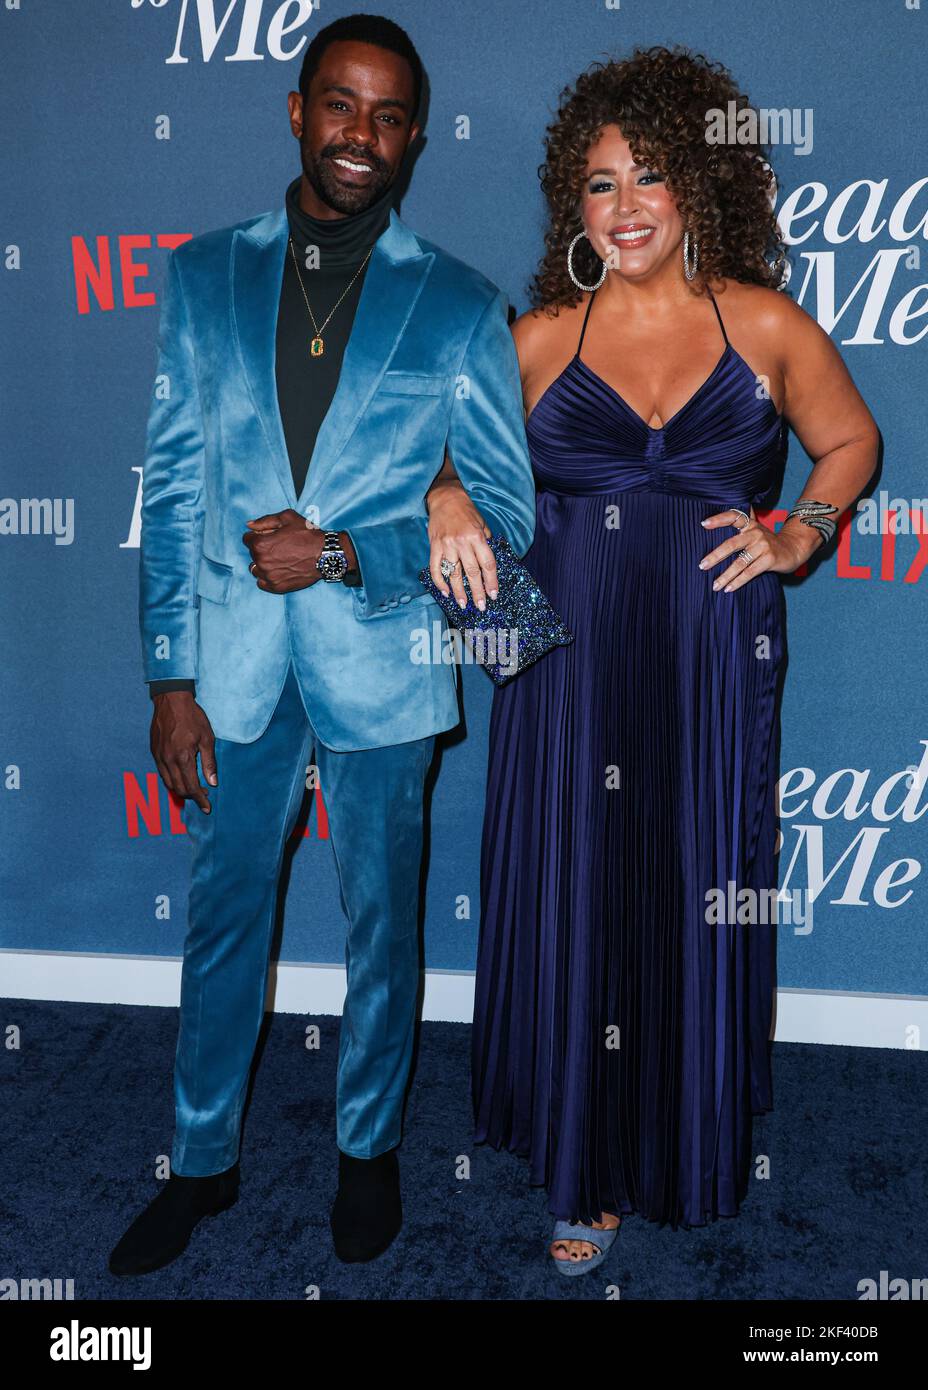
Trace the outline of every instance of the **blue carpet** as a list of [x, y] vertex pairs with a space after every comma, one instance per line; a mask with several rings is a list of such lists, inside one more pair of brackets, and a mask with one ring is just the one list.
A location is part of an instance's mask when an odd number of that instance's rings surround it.
[[[455, 1024], [423, 1024], [400, 1158], [406, 1219], [403, 1231], [386, 1255], [366, 1266], [343, 1266], [332, 1253], [327, 1219], [335, 1182], [334, 1096], [338, 1019], [275, 1014], [266, 1023], [243, 1135], [241, 1197], [232, 1209], [199, 1225], [185, 1254], [169, 1268], [138, 1279], [117, 1279], [106, 1271], [107, 1254], [132, 1218], [158, 1191], [153, 1175], [157, 1156], [169, 1153], [173, 1131], [172, 1071], [177, 1021], [176, 1009], [4, 1001], [4, 1024], [21, 1028], [20, 1050], [4, 1050], [0, 1073], [0, 1278], [72, 1278], [75, 1298], [244, 1299], [301, 1300], [314, 1287], [324, 1299], [596, 1299], [618, 1287], [622, 1299], [856, 1299], [861, 1278], [921, 1278], [928, 1244], [928, 1187], [924, 1145], [928, 1060], [923, 1052], [778, 1044], [774, 1050], [775, 1111], [755, 1121], [754, 1153], [770, 1155], [770, 1180], [753, 1180], [741, 1214], [697, 1230], [674, 1232], [628, 1216], [606, 1264], [588, 1276], [568, 1281], [549, 1268], [544, 1253], [550, 1227], [544, 1191], [528, 1187], [523, 1161], [470, 1143], [469, 1027]], [[306, 1050], [303, 1032], [310, 1021], [321, 1026], [321, 1049]], [[469, 1177], [460, 1176], [461, 1159], [470, 1161]]]

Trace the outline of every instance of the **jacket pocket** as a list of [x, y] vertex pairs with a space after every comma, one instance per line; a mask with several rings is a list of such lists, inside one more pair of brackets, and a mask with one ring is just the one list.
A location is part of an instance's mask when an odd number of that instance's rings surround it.
[[441, 375], [392, 370], [388, 370], [383, 375], [379, 388], [379, 393], [390, 395], [441, 395], [445, 388], [446, 378]]
[[228, 602], [229, 592], [233, 574], [233, 567], [212, 559], [204, 554], [200, 559], [196, 591], [198, 595], [220, 604]]

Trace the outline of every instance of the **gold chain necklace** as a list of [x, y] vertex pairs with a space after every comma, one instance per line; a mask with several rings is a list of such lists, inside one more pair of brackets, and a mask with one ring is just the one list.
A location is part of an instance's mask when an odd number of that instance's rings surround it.
[[315, 358], [324, 354], [324, 343], [322, 333], [353, 284], [364, 268], [373, 250], [373, 245], [369, 250], [361, 264], [321, 326], [317, 326], [315, 318], [312, 312], [300, 272], [293, 242], [291, 237], [289, 243], [295, 268], [309, 315], [313, 325], [315, 336], [311, 339], [310, 350], [310, 355]]

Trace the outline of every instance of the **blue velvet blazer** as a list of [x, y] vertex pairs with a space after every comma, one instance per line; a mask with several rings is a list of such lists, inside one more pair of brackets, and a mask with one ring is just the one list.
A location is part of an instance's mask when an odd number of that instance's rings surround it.
[[[284, 208], [190, 240], [170, 253], [161, 314], [157, 376], [147, 435], [143, 480], [139, 604], [145, 680], [191, 677], [217, 737], [248, 743], [259, 736], [270, 719], [292, 658], [307, 710], [322, 742], [343, 751], [400, 743], [448, 729], [459, 721], [455, 667], [441, 658], [422, 660], [422, 629], [433, 639], [446, 629], [444, 615], [416, 578], [429, 559], [425, 495], [448, 451], [462, 482], [492, 532], [504, 534], [520, 557], [533, 541], [535, 513], [518, 366], [504, 295], [481, 274], [414, 233], [394, 212], [372, 251], [335, 394], [318, 434], [302, 495], [295, 495], [277, 399], [275, 372], [276, 321], [289, 226]], [[257, 588], [242, 539], [246, 520], [288, 507], [312, 516], [325, 529], [348, 530], [360, 561], [362, 587], [323, 582], [280, 596]]]

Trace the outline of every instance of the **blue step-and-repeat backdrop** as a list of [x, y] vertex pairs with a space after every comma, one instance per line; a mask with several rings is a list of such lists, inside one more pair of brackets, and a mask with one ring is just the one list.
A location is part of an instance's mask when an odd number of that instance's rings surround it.
[[[160, 784], [148, 748], [150, 701], [143, 681], [136, 613], [141, 470], [166, 257], [177, 240], [279, 207], [300, 166], [285, 107], [310, 35], [354, 5], [310, 0], [0, 0], [2, 60], [2, 476], [0, 480], [2, 948], [179, 957], [183, 947], [189, 855], [181, 814]], [[928, 155], [924, 127], [928, 9], [911, 0], [461, 0], [390, 0], [384, 11], [408, 30], [426, 63], [431, 91], [425, 141], [399, 212], [412, 227], [489, 275], [522, 313], [541, 244], [544, 208], [537, 181], [544, 131], [563, 87], [592, 61], [646, 44], [683, 43], [727, 64], [756, 105], [783, 115], [773, 152], [781, 227], [791, 245], [791, 292], [833, 337], [880, 426], [885, 450], [866, 508], [845, 518], [839, 546], [808, 577], [787, 585], [790, 661], [783, 711], [781, 884], [813, 898], [812, 928], [780, 930], [779, 979], [782, 987], [926, 995], [928, 720], [926, 713], [928, 234]], [[491, 681], [473, 665], [462, 670], [467, 729], [444, 739], [432, 804], [425, 946], [431, 968], [473, 968], [479, 912], [479, 850]], [[344, 931], [323, 802], [313, 808], [291, 869], [281, 960], [343, 963]], [[798, 496], [811, 464], [792, 439], [782, 507]]]

